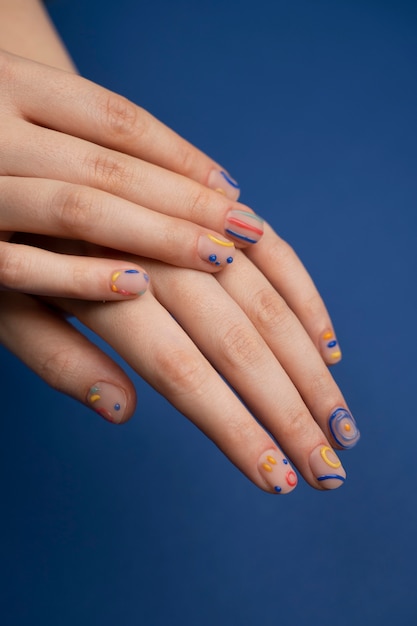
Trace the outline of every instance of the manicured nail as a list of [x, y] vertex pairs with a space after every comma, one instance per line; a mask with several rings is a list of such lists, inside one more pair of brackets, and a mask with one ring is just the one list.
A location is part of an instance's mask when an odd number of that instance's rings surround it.
[[111, 274], [111, 278], [110, 287], [113, 292], [126, 296], [143, 295], [147, 289], [149, 281], [148, 275], [135, 269], [129, 269], [125, 270], [117, 270]]
[[213, 169], [210, 173], [208, 180], [208, 187], [223, 194], [229, 198], [236, 201], [239, 196], [240, 190], [240, 186], [226, 171], [222, 170]]
[[335, 363], [341, 360], [342, 356], [339, 344], [334, 334], [331, 330], [327, 330], [320, 336], [320, 350], [323, 357], [326, 362], [330, 364]]
[[227, 240], [224, 240], [215, 235], [208, 234], [200, 236], [198, 243], [198, 253], [203, 260], [217, 266], [222, 266], [233, 262], [233, 256], [235, 249], [233, 243]]
[[315, 477], [325, 489], [335, 489], [341, 486], [345, 481], [346, 477], [346, 473], [339, 459], [333, 450], [328, 445], [320, 445], [314, 449], [310, 455], [310, 468]]
[[360, 437], [360, 432], [352, 415], [344, 408], [337, 408], [332, 414], [329, 419], [329, 427], [335, 441], [343, 448], [348, 449], [356, 445]]
[[271, 449], [262, 454], [258, 462], [258, 468], [261, 474], [273, 492], [283, 494], [288, 493], [294, 489], [298, 481], [297, 476], [291, 467], [288, 460], [276, 449]]
[[238, 240], [247, 243], [253, 244], [257, 243], [263, 234], [263, 220], [258, 216], [250, 212], [234, 209], [227, 214], [225, 224], [225, 232], [229, 235]]
[[118, 423], [122, 421], [126, 410], [127, 402], [124, 391], [120, 388], [112, 384], [105, 382], [98, 382], [90, 388], [87, 398], [88, 404], [99, 414], [110, 421]]

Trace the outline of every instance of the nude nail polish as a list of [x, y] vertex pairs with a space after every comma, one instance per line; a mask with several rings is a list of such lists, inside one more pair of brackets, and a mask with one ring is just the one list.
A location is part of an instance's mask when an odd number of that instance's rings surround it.
[[258, 468], [260, 473], [273, 492], [281, 494], [286, 494], [294, 489], [298, 481], [297, 476], [288, 461], [279, 450], [271, 449], [262, 454], [258, 462]]
[[90, 388], [87, 398], [87, 402], [91, 408], [107, 420], [117, 423], [122, 421], [126, 411], [127, 403], [126, 395], [122, 389], [110, 383], [104, 382], [98, 382]]
[[331, 330], [325, 330], [322, 334], [320, 338], [320, 351], [325, 361], [330, 364], [339, 362], [342, 357], [342, 353], [337, 339], [334, 334]]
[[346, 473], [339, 459], [333, 450], [328, 445], [320, 445], [311, 452], [309, 461], [311, 470], [316, 479], [324, 489], [335, 489], [341, 486], [345, 481], [346, 477]]
[[329, 428], [334, 439], [342, 448], [349, 449], [356, 445], [360, 438], [360, 432], [353, 417], [347, 409], [343, 408], [337, 408], [331, 415], [329, 419]]
[[227, 172], [223, 170], [214, 169], [210, 172], [207, 183], [208, 187], [222, 194], [235, 201], [239, 197], [240, 191], [240, 186]]
[[233, 209], [227, 214], [225, 222], [225, 233], [243, 243], [256, 244], [262, 236], [264, 231], [263, 226], [263, 220], [258, 216], [248, 211]]
[[126, 296], [143, 295], [147, 289], [149, 281], [149, 276], [145, 273], [135, 269], [129, 269], [125, 270], [117, 270], [112, 273], [110, 283], [110, 288], [112, 292]]
[[197, 247], [200, 258], [215, 266], [223, 266], [232, 263], [235, 249], [233, 243], [227, 240], [223, 239], [216, 235], [208, 234], [200, 236]]

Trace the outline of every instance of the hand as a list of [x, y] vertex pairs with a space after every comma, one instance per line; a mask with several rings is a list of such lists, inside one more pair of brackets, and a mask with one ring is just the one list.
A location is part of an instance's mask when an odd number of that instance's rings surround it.
[[[153, 277], [152, 287], [141, 299], [120, 304], [57, 300], [53, 303], [67, 313], [75, 315], [86, 325], [105, 339], [137, 372], [212, 439], [236, 466], [261, 488], [274, 493], [287, 493], [296, 486], [297, 477], [288, 460], [292, 461], [310, 485], [318, 489], [333, 489], [343, 484], [346, 474], [332, 448], [350, 448], [359, 440], [359, 432], [340, 391], [303, 326], [284, 300], [242, 251], [238, 251], [229, 271], [214, 276], [145, 259], [138, 261]], [[54, 311], [38, 300], [20, 294], [2, 293], [0, 297], [0, 340], [50, 384], [90, 406], [112, 422], [121, 423], [134, 412], [135, 394], [130, 382], [120, 368]], [[290, 274], [285, 291], [300, 277]], [[237, 398], [222, 377], [237, 391]], [[302, 310], [303, 302], [299, 301], [296, 308]]]
[[[89, 260], [88, 265], [81, 258], [53, 255], [26, 245], [15, 246], [9, 243], [12, 232], [20, 232], [83, 240], [160, 260], [180, 266], [215, 272], [233, 262], [234, 246], [230, 238], [244, 246], [256, 243], [263, 234], [262, 221], [247, 207], [237, 204], [238, 186], [221, 167], [144, 111], [125, 99], [71, 73], [0, 52], [0, 74], [5, 88], [0, 91], [0, 229], [3, 241], [0, 245], [0, 288], [37, 294], [97, 299], [114, 299], [133, 296], [144, 289], [143, 269], [129, 266], [121, 268], [100, 260]], [[113, 278], [117, 274], [130, 284], [118, 290]], [[208, 215], [193, 223], [193, 214], [199, 215], [203, 208]]]

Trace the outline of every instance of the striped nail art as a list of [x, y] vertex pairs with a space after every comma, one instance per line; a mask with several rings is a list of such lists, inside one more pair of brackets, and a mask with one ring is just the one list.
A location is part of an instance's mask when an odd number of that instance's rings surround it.
[[225, 232], [230, 236], [244, 243], [254, 244], [259, 241], [263, 234], [263, 220], [258, 216], [250, 212], [236, 209], [233, 209], [227, 214], [225, 224]]

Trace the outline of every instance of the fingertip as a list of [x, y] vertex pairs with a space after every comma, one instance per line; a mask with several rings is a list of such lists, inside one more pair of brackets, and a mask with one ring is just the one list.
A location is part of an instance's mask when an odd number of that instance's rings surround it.
[[287, 458], [277, 449], [269, 449], [261, 454], [258, 461], [258, 471], [267, 487], [269, 492], [283, 495], [289, 493], [294, 490], [298, 483], [298, 479]]
[[221, 168], [213, 168], [208, 175], [207, 184], [208, 187], [224, 195], [233, 201], [237, 201], [240, 195], [240, 187], [236, 180], [233, 179], [227, 171]]
[[217, 234], [205, 233], [198, 238], [197, 245], [197, 251], [200, 258], [217, 270], [232, 264], [234, 259], [235, 249], [234, 243]]
[[137, 268], [125, 268], [123, 269], [119, 269], [112, 271], [110, 279], [110, 289], [113, 294], [117, 294], [126, 297], [137, 297], [142, 295], [147, 291], [149, 284], [149, 277], [147, 273]]
[[132, 415], [133, 411], [132, 402], [129, 402], [127, 394], [123, 388], [107, 381], [98, 381], [91, 386], [88, 391], [86, 401], [87, 405], [102, 417], [108, 421], [115, 424], [121, 424], [127, 421]]

